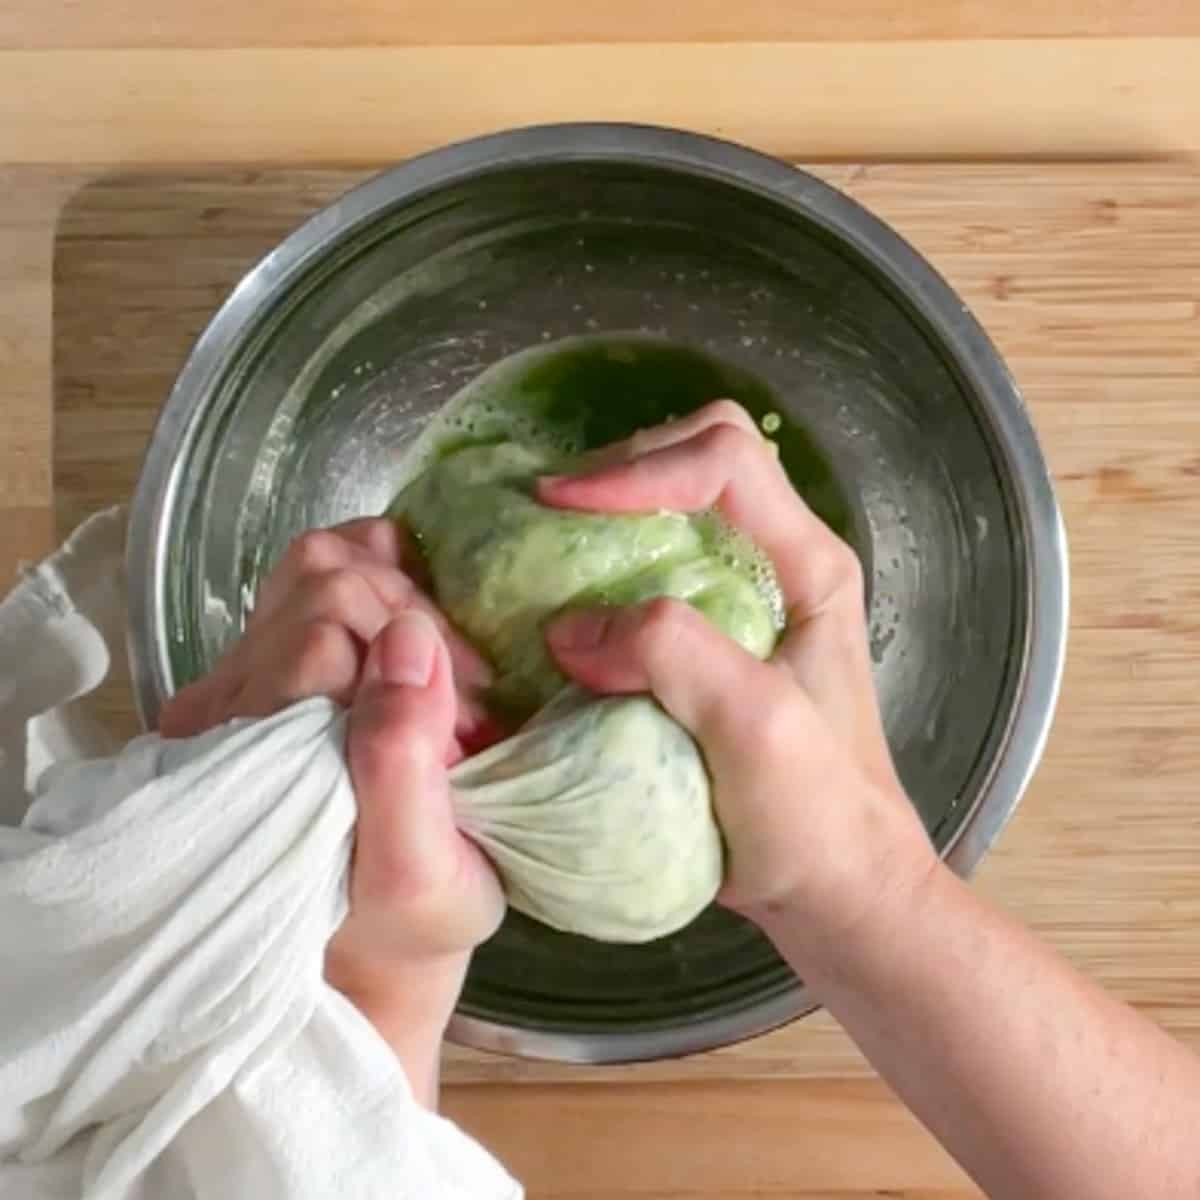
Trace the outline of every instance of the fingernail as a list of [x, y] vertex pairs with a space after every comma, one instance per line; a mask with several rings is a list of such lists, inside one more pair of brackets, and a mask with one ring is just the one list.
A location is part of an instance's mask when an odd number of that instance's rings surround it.
[[547, 640], [557, 649], [570, 652], [583, 652], [596, 649], [605, 639], [612, 621], [612, 614], [602, 609], [593, 609], [565, 613], [556, 619], [547, 630]]
[[394, 685], [423, 688], [429, 685], [434, 671], [439, 637], [435, 624], [426, 614], [412, 609], [398, 617], [387, 626], [377, 639], [378, 657], [381, 678], [384, 682]]

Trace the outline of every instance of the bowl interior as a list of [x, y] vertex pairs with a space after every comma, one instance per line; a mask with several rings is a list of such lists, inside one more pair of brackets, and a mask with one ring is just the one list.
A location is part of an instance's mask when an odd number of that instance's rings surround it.
[[[884, 274], [814, 222], [771, 199], [717, 178], [656, 167], [579, 162], [495, 170], [408, 200], [345, 232], [241, 335], [204, 407], [186, 432], [168, 524], [163, 633], [174, 688], [205, 670], [242, 626], [258, 582], [294, 533], [385, 508], [395, 492], [402, 453], [441, 404], [485, 368], [527, 347], [616, 331], [701, 352], [733, 393], [768, 398], [802, 433], [786, 459], [796, 485], [857, 547], [869, 569], [871, 650], [887, 732], [902, 777], [938, 847], [948, 848], [982, 789], [1011, 714], [1025, 630], [1024, 552], [1011, 490], [980, 400], [928, 327]], [[608, 947], [551, 931], [516, 914], [476, 958], [462, 1011], [476, 1021], [586, 1039], [684, 1029], [795, 993], [796, 981], [753, 928], [715, 909], [674, 937], [643, 947]], [[621, 434], [621, 408], [594, 394], [597, 436]], [[706, 382], [679, 396], [683, 406], [705, 400]]]

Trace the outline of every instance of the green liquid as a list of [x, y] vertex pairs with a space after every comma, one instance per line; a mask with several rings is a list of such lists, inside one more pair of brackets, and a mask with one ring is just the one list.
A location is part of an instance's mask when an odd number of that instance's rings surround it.
[[731, 398], [741, 403], [778, 448], [782, 465], [796, 490], [831, 529], [854, 546], [857, 542], [851, 508], [821, 449], [789, 415], [780, 397], [758, 377], [693, 347], [642, 335], [606, 334], [568, 339], [527, 350], [497, 363], [456, 395], [434, 421], [405, 465], [409, 480], [435, 458], [466, 445], [511, 440], [537, 443], [570, 455], [629, 437], [636, 431], [686, 415], [716, 398]]

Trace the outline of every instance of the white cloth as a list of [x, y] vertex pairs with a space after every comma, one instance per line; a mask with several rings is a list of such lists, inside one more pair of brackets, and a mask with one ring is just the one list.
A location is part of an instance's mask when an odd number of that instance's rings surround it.
[[322, 978], [323, 947], [342, 918], [355, 804], [344, 762], [342, 714], [328, 701], [308, 701], [264, 722], [238, 721], [190, 740], [141, 736], [115, 756], [78, 760], [78, 749], [97, 747], [101, 732], [86, 720], [78, 699], [104, 679], [122, 631], [122, 513], [112, 511], [89, 520], [57, 555], [29, 573], [0, 607], [0, 1192], [4, 1200], [82, 1196], [112, 1200], [207, 1197], [294, 1200], [519, 1197], [520, 1189], [476, 1143], [417, 1104], [395, 1057], [370, 1024]]

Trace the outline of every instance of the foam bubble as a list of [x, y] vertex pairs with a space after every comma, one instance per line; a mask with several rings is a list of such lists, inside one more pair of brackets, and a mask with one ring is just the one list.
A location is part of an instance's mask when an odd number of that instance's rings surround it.
[[767, 555], [744, 534], [726, 521], [716, 511], [706, 513], [699, 527], [709, 550], [725, 564], [746, 574], [769, 608], [777, 628], [782, 629], [785, 622], [785, 606], [782, 593], [774, 567]]

